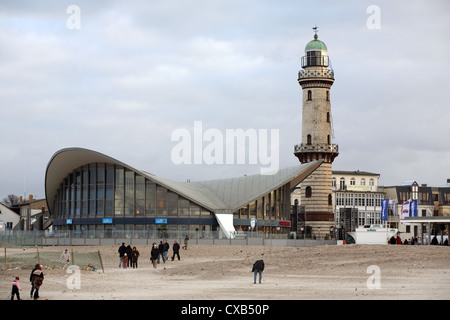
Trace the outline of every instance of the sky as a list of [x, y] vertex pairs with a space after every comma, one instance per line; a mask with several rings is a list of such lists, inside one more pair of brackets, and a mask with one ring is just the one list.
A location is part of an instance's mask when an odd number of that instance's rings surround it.
[[[191, 132], [193, 141], [195, 123], [201, 123], [201, 133], [212, 132], [226, 135], [227, 130], [242, 129], [268, 133], [270, 141], [276, 141], [273, 130], [279, 133], [277, 149], [280, 168], [298, 165], [293, 146], [301, 142], [301, 88], [296, 80], [305, 46], [314, 37], [312, 27], [317, 26], [319, 39], [326, 43], [336, 79], [330, 91], [334, 136], [340, 152], [333, 164], [333, 170], [362, 170], [380, 174], [379, 185], [392, 186], [410, 180], [436, 187], [444, 186], [450, 175], [450, 118], [449, 105], [450, 37], [449, 1], [361, 1], [235, 0], [107, 1], [0, 1], [0, 200], [11, 194], [44, 198], [45, 171], [52, 156], [63, 148], [78, 147], [98, 151], [140, 170], [178, 181], [216, 179], [260, 173], [263, 161], [239, 163], [176, 163], [172, 152], [179, 142], [173, 139], [174, 132]], [[203, 150], [211, 142], [203, 141]]]

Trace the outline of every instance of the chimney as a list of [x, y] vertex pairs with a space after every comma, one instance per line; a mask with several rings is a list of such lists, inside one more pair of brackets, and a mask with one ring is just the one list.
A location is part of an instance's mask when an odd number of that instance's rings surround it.
[[32, 202], [33, 200], [33, 196], [31, 193], [29, 196], [29, 202]]

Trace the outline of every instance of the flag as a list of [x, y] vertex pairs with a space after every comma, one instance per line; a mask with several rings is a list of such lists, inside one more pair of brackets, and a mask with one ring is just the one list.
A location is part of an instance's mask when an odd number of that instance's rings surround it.
[[413, 217], [417, 217], [417, 201], [418, 203], [417, 198], [416, 200], [410, 201], [410, 216]]
[[396, 200], [394, 199], [392, 200], [391, 201], [391, 209], [393, 216], [396, 216]]
[[389, 199], [385, 199], [381, 201], [381, 220], [385, 220], [384, 221], [388, 220], [388, 213], [389, 203]]
[[402, 206], [402, 210], [401, 217], [403, 219], [410, 216], [410, 204], [411, 200], [406, 200], [408, 201], [403, 202]]

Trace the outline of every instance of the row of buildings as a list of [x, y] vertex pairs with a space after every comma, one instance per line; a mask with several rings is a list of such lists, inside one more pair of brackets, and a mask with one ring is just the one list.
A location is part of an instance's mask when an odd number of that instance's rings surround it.
[[[328, 223], [329, 227], [324, 227], [323, 221], [314, 220], [310, 214], [302, 210], [301, 185], [298, 181], [304, 179], [315, 168], [302, 166], [281, 170], [278, 176], [266, 182], [266, 176], [255, 175], [231, 179], [211, 180], [202, 185], [198, 182], [173, 182], [144, 173], [140, 174], [130, 167], [112, 163], [112, 158], [103, 155], [105, 162], [93, 163], [88, 160], [92, 155], [103, 156], [95, 152], [81, 149], [65, 149], [54, 156], [71, 158], [77, 153], [89, 163], [78, 167], [62, 179], [56, 188], [54, 197], [47, 199], [20, 199], [19, 203], [10, 208], [0, 203], [0, 219], [4, 229], [26, 230], [33, 229], [69, 230], [73, 232], [94, 231], [102, 234], [112, 230], [145, 231], [157, 230], [163, 225], [170, 231], [208, 234], [212, 231], [224, 230], [224, 236], [229, 236], [234, 231], [252, 231], [252, 219], [256, 219], [256, 225], [253, 230], [263, 234], [277, 233], [294, 235], [300, 238], [335, 238], [339, 229], [343, 227], [343, 215], [347, 212], [354, 212], [354, 227], [379, 225], [399, 229], [401, 239], [421, 238], [424, 233], [441, 234], [441, 223], [432, 224], [433, 230], [427, 230], [428, 226], [421, 223], [402, 223], [402, 206], [405, 201], [418, 199], [417, 216], [433, 219], [450, 215], [450, 180], [442, 187], [433, 187], [410, 181], [394, 186], [379, 186], [379, 174], [362, 171], [332, 171], [332, 196], [333, 218]], [[384, 198], [390, 201], [387, 221], [381, 218], [381, 203]], [[212, 204], [214, 190], [225, 196], [221, 199], [226, 205]], [[228, 223], [220, 220], [224, 216], [230, 218]], [[52, 203], [51, 209], [50, 217], [47, 203]], [[59, 166], [68, 159], [61, 157]]]

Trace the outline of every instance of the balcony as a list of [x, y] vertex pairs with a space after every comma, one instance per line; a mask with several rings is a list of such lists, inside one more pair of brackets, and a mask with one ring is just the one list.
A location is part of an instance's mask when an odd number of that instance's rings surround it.
[[324, 152], [337, 153], [339, 152], [337, 144], [314, 144], [306, 145], [302, 144], [294, 146], [294, 153], [309, 152]]
[[333, 79], [334, 81], [334, 74], [333, 70], [329, 69], [317, 70], [300, 70], [298, 74], [298, 80], [314, 78], [318, 78], [322, 79], [324, 78]]

